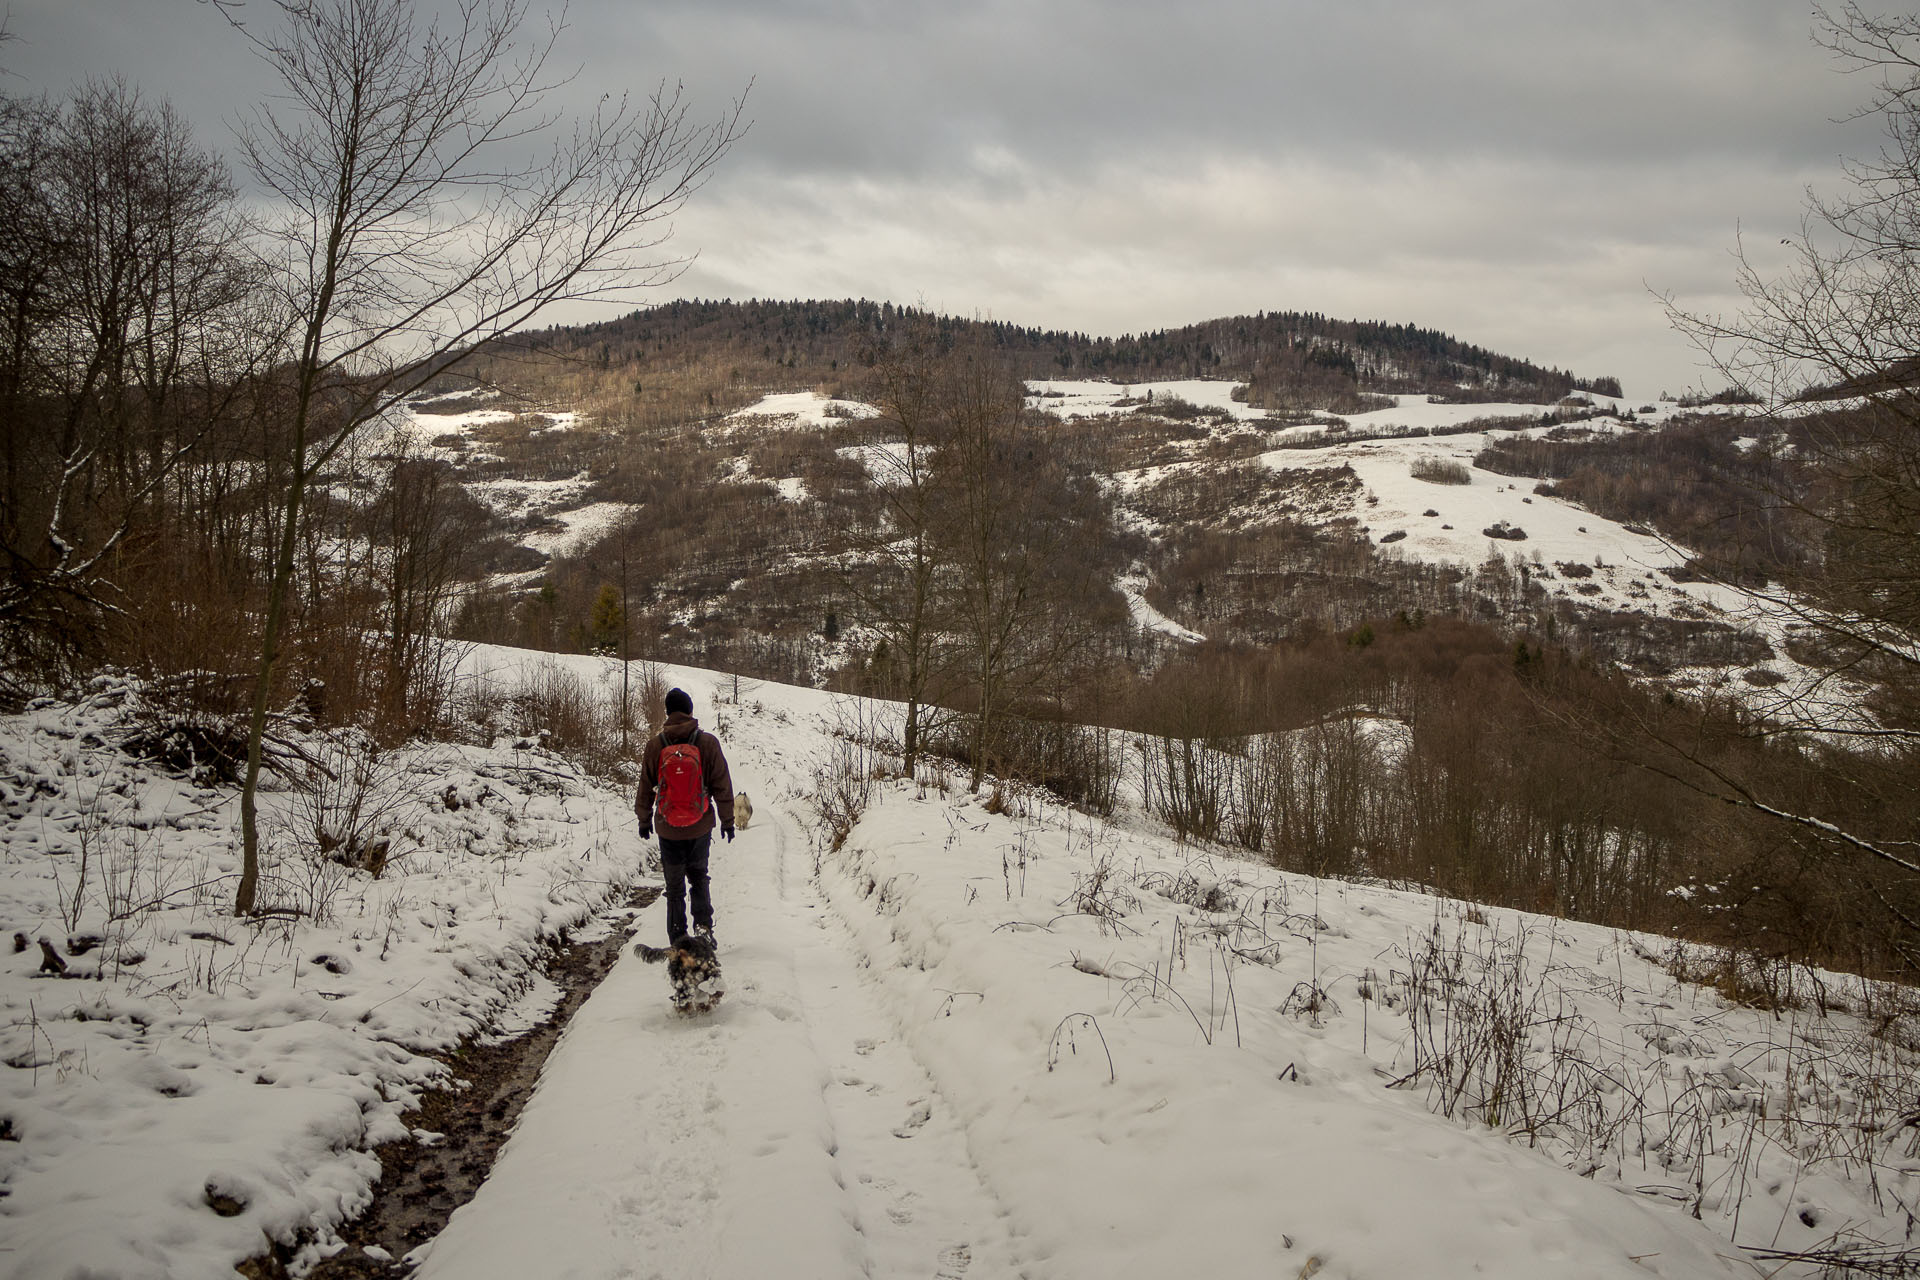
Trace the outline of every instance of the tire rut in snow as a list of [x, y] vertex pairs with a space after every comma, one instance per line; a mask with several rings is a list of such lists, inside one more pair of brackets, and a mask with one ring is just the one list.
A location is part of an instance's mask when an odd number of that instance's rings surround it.
[[[989, 1274], [1018, 1275], [1007, 1215], [978, 1174], [968, 1150], [965, 1129], [878, 999], [855, 939], [810, 880], [783, 885], [783, 891], [814, 918], [812, 941], [796, 959], [805, 1015], [832, 1079], [826, 1098], [837, 1144], [836, 1158], [856, 1209], [873, 1276], [929, 1276], [936, 1280], [960, 1280], [977, 1257], [986, 1260]], [[775, 840], [783, 844], [784, 820]]]

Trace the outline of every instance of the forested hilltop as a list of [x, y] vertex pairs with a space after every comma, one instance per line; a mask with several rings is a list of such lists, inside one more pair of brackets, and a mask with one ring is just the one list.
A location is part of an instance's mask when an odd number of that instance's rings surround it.
[[1265, 408], [1359, 412], [1366, 394], [1429, 394], [1460, 402], [1495, 400], [1549, 404], [1577, 390], [1619, 396], [1619, 382], [1613, 377], [1585, 378], [1497, 353], [1418, 325], [1331, 319], [1318, 313], [1279, 311], [1223, 318], [1120, 338], [948, 316], [867, 300], [749, 301], [676, 300], [603, 323], [547, 329], [515, 338], [538, 350], [586, 356], [602, 366], [625, 364], [663, 353], [725, 355], [826, 378], [856, 363], [908, 324], [932, 326], [947, 342], [982, 341], [1026, 378], [1106, 378], [1118, 381], [1205, 377], [1248, 383], [1248, 403]]

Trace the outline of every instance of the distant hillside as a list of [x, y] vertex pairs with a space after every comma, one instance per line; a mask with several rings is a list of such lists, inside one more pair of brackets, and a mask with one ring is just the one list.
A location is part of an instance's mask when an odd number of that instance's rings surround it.
[[1328, 318], [1315, 313], [1267, 312], [1117, 338], [942, 316], [869, 301], [682, 301], [641, 310], [612, 321], [531, 332], [517, 339], [535, 349], [583, 357], [605, 369], [669, 355], [679, 358], [718, 356], [771, 365], [825, 379], [862, 362], [864, 354], [908, 322], [929, 323], [953, 339], [981, 335], [1029, 378], [1104, 378], [1121, 381], [1198, 377], [1231, 379], [1248, 383], [1250, 403], [1275, 410], [1312, 409], [1352, 412], [1368, 407], [1365, 396], [1385, 393], [1438, 395], [1450, 400], [1551, 403], [1578, 389], [1618, 396], [1616, 378], [1585, 378], [1499, 354], [1420, 326]]

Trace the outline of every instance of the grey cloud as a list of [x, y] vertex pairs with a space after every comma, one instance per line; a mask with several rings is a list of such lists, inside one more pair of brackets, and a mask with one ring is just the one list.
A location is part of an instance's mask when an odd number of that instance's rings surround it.
[[[1742, 224], [1761, 242], [1796, 228], [1804, 186], [1838, 183], [1837, 156], [1873, 146], [1872, 123], [1833, 124], [1868, 92], [1811, 43], [1803, 0], [1341, 0], [656, 0], [573, 0], [557, 61], [582, 68], [571, 97], [684, 80], [696, 114], [713, 115], [751, 79], [753, 130], [681, 220], [676, 248], [705, 250], [677, 288], [709, 296], [870, 296], [1101, 332], [1160, 327], [1241, 310], [1291, 307], [1422, 323], [1528, 357], [1621, 376], [1648, 394], [1692, 379], [1648, 287], [1708, 311], [1732, 306], [1729, 249]], [[264, 77], [208, 6], [188, 0], [14, 0], [15, 44], [0, 55], [33, 86], [58, 90], [84, 74], [120, 72], [179, 104], [209, 137], [264, 90]]]
[[1792, 206], [1800, 176], [1757, 177], [1721, 164], [1632, 200], [1613, 198], [1622, 181], [1605, 172], [1588, 186], [1546, 182], [1525, 165], [1481, 163], [1473, 167], [1261, 167], [1223, 162], [1140, 173], [1119, 165], [1075, 181], [1044, 177], [1009, 197], [967, 184], [736, 177], [683, 218], [682, 235], [706, 249], [676, 292], [704, 296], [862, 296], [910, 301], [1027, 324], [1118, 334], [1259, 309], [1299, 308], [1430, 325], [1490, 346], [1592, 373], [1616, 373], [1639, 395], [1695, 384], [1692, 356], [1668, 331], [1655, 291], [1672, 291], [1696, 309], [1723, 310], [1732, 304], [1727, 256], [1740, 204]]
[[[1400, 0], [1204, 0], [1183, 4], [1082, 0], [904, 3], [863, 0], [633, 4], [623, 0], [575, 0], [558, 61], [582, 66], [578, 95], [685, 79], [697, 104], [713, 111], [752, 80], [755, 129], [734, 163], [778, 173], [927, 174], [964, 172], [980, 146], [998, 147], [1055, 171], [1072, 174], [1134, 156], [1185, 154], [1197, 144], [1242, 155], [1441, 158], [1505, 155], [1563, 167], [1741, 154], [1761, 163], [1793, 165], [1838, 153], [1852, 136], [1830, 123], [1864, 93], [1808, 42], [1808, 12], [1798, 0], [1693, 0], [1689, 3], [1475, 0], [1439, 5]], [[178, 102], [210, 135], [265, 87], [265, 77], [211, 6], [191, 0], [15, 0], [12, 67], [36, 87], [58, 89], [88, 73], [119, 72]]]
[[[971, 148], [986, 141], [1067, 170], [1133, 153], [1184, 149], [1197, 138], [1252, 154], [1526, 155], [1563, 164], [1720, 153], [1802, 160], [1838, 149], [1831, 118], [1857, 96], [1809, 42], [1806, 9], [1787, 0], [1713, 0], [1685, 5], [1629, 3], [1303, 3], [1093, 4], [670, 6], [611, 23], [625, 63], [658, 60], [713, 86], [756, 78], [757, 131], [748, 162], [777, 170], [924, 173], [962, 166]], [[584, 4], [574, 12], [580, 26], [596, 21]]]

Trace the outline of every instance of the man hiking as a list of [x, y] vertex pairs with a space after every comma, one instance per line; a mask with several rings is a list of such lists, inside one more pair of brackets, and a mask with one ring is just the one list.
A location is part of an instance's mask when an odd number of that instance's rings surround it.
[[650, 839], [657, 823], [666, 886], [668, 945], [678, 949], [688, 941], [689, 897], [692, 925], [708, 946], [713, 946], [713, 911], [710, 893], [709, 864], [711, 834], [717, 824], [727, 842], [735, 838], [734, 797], [728, 766], [717, 737], [701, 729], [693, 715], [691, 697], [676, 687], [665, 695], [666, 722], [661, 732], [650, 739], [644, 751], [636, 807], [640, 838]]

